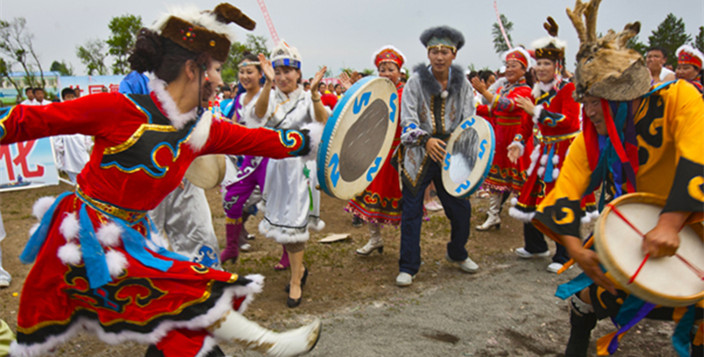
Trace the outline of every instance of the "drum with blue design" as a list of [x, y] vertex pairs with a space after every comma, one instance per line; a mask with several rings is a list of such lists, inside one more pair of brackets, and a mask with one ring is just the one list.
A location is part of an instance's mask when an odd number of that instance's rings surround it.
[[320, 189], [329, 195], [342, 199], [351, 199], [368, 187], [389, 155], [398, 123], [399, 100], [396, 88], [389, 79], [378, 77], [365, 77], [349, 88], [337, 104], [324, 129], [317, 157], [317, 172]]
[[495, 139], [494, 132], [490, 124], [484, 119], [478, 116], [472, 116], [463, 120], [450, 136], [445, 149], [446, 154], [442, 164], [442, 179], [445, 189], [450, 195], [460, 198], [468, 198], [481, 184], [489, 173], [495, 150]]

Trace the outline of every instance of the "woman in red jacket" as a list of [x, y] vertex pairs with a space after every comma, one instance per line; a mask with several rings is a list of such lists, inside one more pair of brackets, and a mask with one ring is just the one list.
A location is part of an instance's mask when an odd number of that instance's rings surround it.
[[487, 99], [490, 105], [479, 105], [476, 112], [491, 123], [495, 132], [496, 144], [496, 150], [490, 172], [482, 185], [491, 191], [487, 220], [475, 229], [484, 231], [494, 227], [499, 228], [501, 221], [499, 217], [501, 206], [511, 192], [520, 190], [525, 178], [524, 172], [520, 162], [512, 162], [508, 157], [508, 147], [515, 142], [523, 144], [527, 138], [531, 138], [533, 124], [528, 114], [517, 105], [517, 99], [522, 97], [532, 101], [530, 84], [526, 79], [526, 72], [530, 69], [533, 59], [524, 48], [514, 48], [504, 54], [504, 59], [506, 63], [506, 75], [501, 79], [502, 84], [498, 86], [496, 93], [491, 93], [487, 90], [486, 85], [477, 78], [472, 79], [472, 84], [475, 90]]

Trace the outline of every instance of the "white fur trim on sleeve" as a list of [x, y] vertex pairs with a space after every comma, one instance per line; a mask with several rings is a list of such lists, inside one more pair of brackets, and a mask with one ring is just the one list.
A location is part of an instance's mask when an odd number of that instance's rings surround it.
[[106, 254], [105, 257], [107, 264], [108, 269], [111, 277], [115, 278], [120, 276], [127, 267], [128, 263], [126, 257], [122, 252], [115, 250], [110, 249]]
[[46, 196], [38, 199], [34, 204], [32, 210], [33, 215], [40, 221], [44, 215], [55, 201], [56, 197]]
[[69, 265], [79, 265], [82, 260], [82, 256], [79, 245], [73, 242], [69, 242], [58, 249], [57, 254], [59, 258], [64, 264]]
[[542, 112], [543, 108], [542, 104], [534, 107], [534, 113], [532, 117], [532, 120], [534, 124], [538, 124], [538, 120]]
[[310, 144], [310, 152], [302, 158], [306, 161], [312, 160], [316, 160], [319, 146], [321, 140], [324, 127], [322, 124], [315, 122], [303, 125], [301, 129], [305, 129], [309, 130]]
[[519, 149], [519, 156], [523, 156], [525, 148], [525, 147], [521, 142], [514, 140], [508, 145], [507, 149], [509, 149], [509, 150], [514, 147], [518, 147]]
[[104, 224], [97, 230], [96, 236], [99, 241], [103, 246], [110, 247], [115, 247], [119, 245], [122, 232], [122, 228], [112, 221], [108, 223]]
[[70, 241], [78, 238], [78, 234], [80, 229], [80, 225], [77, 218], [75, 213], [67, 213], [61, 223], [59, 230], [66, 240]]
[[521, 211], [515, 207], [511, 207], [509, 211], [509, 215], [514, 218], [526, 223], [531, 221], [535, 214], [536, 213], [528, 213]]

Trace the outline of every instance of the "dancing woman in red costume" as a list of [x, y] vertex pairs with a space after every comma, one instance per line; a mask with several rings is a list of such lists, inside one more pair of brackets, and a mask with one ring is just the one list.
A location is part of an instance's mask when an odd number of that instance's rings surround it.
[[320, 322], [281, 334], [271, 332], [248, 320], [240, 314], [262, 286], [262, 276], [240, 276], [187, 261], [183, 256], [162, 249], [147, 215], [170, 191], [177, 187], [190, 163], [199, 155], [219, 153], [268, 156], [280, 158], [307, 154], [311, 144], [307, 131], [251, 129], [215, 118], [208, 112], [203, 113], [201, 104], [214, 96], [217, 86], [222, 85], [220, 69], [230, 49], [231, 37], [227, 24], [233, 22], [251, 30], [255, 23], [230, 4], [220, 4], [212, 11], [185, 9], [166, 15], [151, 28], [140, 30], [130, 62], [134, 70], [154, 73], [150, 95], [96, 94], [73, 101], [42, 106], [18, 106], [0, 115], [0, 143], [5, 144], [55, 135], [79, 133], [96, 137], [90, 161], [78, 176], [76, 192], [66, 192], [56, 199], [46, 198], [35, 204], [34, 213], [41, 219], [21, 257], [24, 262], [36, 261], [25, 282], [20, 302], [16, 340], [10, 353], [14, 356], [38, 355], [48, 352], [83, 329], [93, 332], [104, 341], [114, 344], [129, 340], [155, 344], [162, 356], [210, 355], [214, 348], [214, 340], [239, 342], [274, 355], [297, 355], [312, 349], [320, 332]]
[[[356, 250], [356, 254], [365, 256], [371, 254], [374, 250], [383, 251], [383, 242], [381, 234], [381, 224], [388, 224], [399, 225], [401, 220], [401, 191], [398, 170], [391, 164], [392, 156], [390, 154], [386, 161], [373, 181], [361, 194], [349, 201], [346, 209], [369, 223], [370, 239], [364, 246]], [[387, 45], [376, 51], [373, 60], [381, 77], [387, 78], [395, 84], [398, 92], [400, 106], [404, 83], [400, 81], [401, 71], [405, 60], [403, 54], [393, 46]], [[400, 143], [401, 128], [398, 124], [390, 152], [394, 153]]]

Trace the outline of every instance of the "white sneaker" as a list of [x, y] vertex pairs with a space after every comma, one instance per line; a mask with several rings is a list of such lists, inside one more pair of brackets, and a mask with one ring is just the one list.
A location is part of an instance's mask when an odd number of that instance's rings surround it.
[[247, 252], [249, 252], [250, 251], [252, 247], [251, 244], [247, 243], [245, 243], [239, 246], [240, 251]]
[[532, 253], [528, 252], [525, 248], [521, 247], [514, 250], [515, 254], [524, 259], [539, 258], [549, 257], [550, 255], [550, 251], [548, 250], [538, 253]]
[[396, 278], [396, 285], [400, 287], [406, 287], [411, 285], [413, 281], [413, 277], [411, 274], [404, 272], [400, 272]]
[[0, 279], [0, 288], [4, 288], [9, 286], [10, 284], [10, 280], [4, 279]]
[[468, 257], [463, 261], [455, 261], [450, 258], [448, 254], [446, 254], [446, 260], [458, 266], [461, 271], [468, 273], [475, 273], [478, 271], [479, 267], [475, 262]]
[[[557, 262], [553, 262], [547, 266], [546, 270], [549, 272], [553, 273], [557, 273], [563, 266], [563, 264]], [[571, 266], [568, 269], [573, 267]]]
[[425, 204], [425, 206], [426, 210], [431, 211], [438, 211], [443, 210], [443, 206], [441, 204], [434, 200], [431, 200], [431, 201]]

